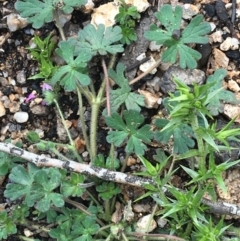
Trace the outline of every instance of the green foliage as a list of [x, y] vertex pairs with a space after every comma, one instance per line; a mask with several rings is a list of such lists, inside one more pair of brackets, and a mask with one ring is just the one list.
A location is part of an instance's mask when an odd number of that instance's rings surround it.
[[23, 18], [28, 18], [28, 21], [33, 24], [31, 25], [35, 28], [40, 28], [45, 24], [43, 23], [48, 23], [54, 21], [54, 12], [58, 9], [62, 10], [65, 13], [70, 13], [73, 11], [73, 7], [79, 7], [86, 4], [87, 0], [61, 0], [63, 1], [57, 0], [45, 0], [41, 1], [37, 0], [23, 0], [21, 1], [17, 1], [15, 4], [15, 8], [20, 14]]
[[[163, 143], [164, 144], [168, 143], [171, 139], [172, 137], [173, 141], [173, 143], [174, 149], [173, 147], [173, 152], [177, 154], [182, 154], [187, 152], [187, 151], [195, 146], [195, 141], [192, 139], [196, 136], [195, 135], [192, 129], [189, 125], [179, 122], [179, 123], [172, 126], [161, 131], [155, 132], [155, 139], [159, 142]], [[169, 124], [170, 121], [166, 119], [162, 119], [158, 118], [155, 122], [155, 126], [161, 130], [162, 129]]]
[[105, 159], [103, 155], [104, 154], [98, 154], [98, 156], [94, 159], [93, 164], [94, 166], [101, 167], [109, 169], [116, 170], [120, 167], [120, 161], [116, 158], [115, 157], [112, 161], [112, 159], [109, 155], [105, 161]]
[[222, 239], [223, 233], [232, 225], [225, 225], [222, 218], [217, 224], [215, 224], [213, 223], [211, 217], [209, 221], [207, 224], [203, 223], [198, 223], [196, 226], [196, 232], [194, 232], [194, 238], [199, 241], [210, 241], [208, 240], [215, 241], [221, 241]]
[[85, 189], [79, 187], [79, 183], [80, 184], [84, 182], [84, 176], [76, 173], [71, 173], [69, 178], [61, 183], [61, 193], [62, 193], [64, 197], [73, 196], [73, 197], [78, 196], [78, 197], [82, 195], [85, 190]]
[[140, 19], [140, 15], [137, 11], [137, 10], [136, 6], [129, 6], [123, 2], [122, 1], [122, 5], [119, 8], [119, 12], [115, 17], [116, 23], [119, 24], [122, 30], [122, 36], [123, 34], [121, 41], [124, 44], [129, 44], [133, 41], [135, 41], [137, 40], [137, 36], [135, 32], [135, 25], [136, 25], [135, 21], [138, 19]]
[[[107, 141], [114, 144], [116, 146], [120, 146], [124, 141], [128, 141], [125, 149], [127, 153], [134, 153], [138, 155], [143, 155], [146, 149], [146, 145], [142, 142], [149, 143], [153, 135], [152, 131], [150, 129], [150, 125], [145, 125], [140, 128], [144, 121], [144, 117], [137, 112], [132, 110], [123, 112], [123, 118], [118, 114], [114, 112], [111, 117], [106, 117], [106, 121], [107, 125], [116, 131], [109, 131], [107, 138]], [[123, 119], [125, 120], [125, 124], [123, 120]]]
[[25, 161], [25, 160], [19, 157], [16, 157], [0, 151], [0, 177], [3, 176], [7, 175], [12, 168], [17, 165], [16, 163], [26, 162]]
[[76, 44], [75, 55], [76, 56], [80, 54], [82, 51], [91, 52], [93, 56], [98, 55], [96, 54], [104, 55], [109, 54], [107, 53], [114, 54], [125, 51], [124, 50], [121, 44], [114, 44], [117, 42], [122, 38], [121, 29], [118, 25], [114, 27], [110, 26], [106, 28], [103, 24], [98, 25], [97, 28], [93, 25], [91, 24], [86, 25], [83, 29], [79, 31], [78, 38], [75, 43]]
[[48, 80], [54, 74], [58, 67], [53, 65], [53, 63], [51, 59], [51, 56], [55, 48], [55, 45], [51, 39], [52, 36], [50, 35], [43, 40], [38, 36], [36, 34], [33, 39], [33, 43], [35, 43], [37, 47], [33, 48], [29, 48], [31, 54], [34, 60], [37, 60], [39, 64], [40, 68], [40, 72], [37, 74], [29, 78], [30, 79], [37, 79], [42, 78]]
[[9, 176], [13, 183], [7, 184], [6, 189], [4, 193], [5, 197], [6, 197], [12, 200], [15, 200], [19, 198], [25, 198], [23, 203], [30, 207], [35, 205], [36, 209], [40, 210], [42, 212], [49, 210], [51, 204], [53, 204], [57, 207], [62, 207], [64, 204], [63, 196], [61, 194], [53, 192], [53, 190], [60, 186], [61, 182], [61, 175], [58, 169], [53, 168], [43, 169], [39, 169], [32, 164], [28, 164], [28, 171], [23, 166], [19, 165], [13, 168]]
[[[157, 42], [157, 44], [164, 44], [162, 45], [168, 48], [163, 52], [162, 59], [165, 62], [170, 62], [174, 64], [177, 60], [179, 56], [180, 67], [185, 68], [187, 67], [193, 69], [197, 67], [197, 60], [201, 59], [201, 54], [197, 51], [185, 45], [191, 43], [196, 43], [203, 44], [208, 43], [208, 37], [206, 36], [211, 30], [210, 24], [206, 22], [202, 22], [203, 18], [203, 15], [198, 15], [192, 19], [189, 25], [181, 31], [180, 28], [182, 17], [182, 9], [180, 6], [176, 6], [174, 10], [173, 10], [171, 5], [165, 4], [155, 15], [161, 24], [163, 25], [164, 29], [159, 29], [154, 23], [150, 28], [150, 30], [145, 32], [144, 36], [148, 39]], [[179, 35], [175, 34], [180, 31]]]
[[59, 215], [56, 221], [58, 224], [57, 228], [52, 229], [50, 232], [50, 236], [53, 238], [57, 239], [58, 241], [85, 240], [89, 240], [89, 241], [93, 240], [92, 237], [99, 229], [99, 225], [97, 224], [96, 224], [94, 215], [90, 216], [85, 216], [87, 215], [83, 213], [78, 210], [72, 210], [64, 208], [63, 209], [62, 211], [63, 213]]
[[108, 200], [110, 199], [117, 194], [121, 193], [121, 189], [112, 182], [103, 182], [102, 184], [97, 186], [96, 189], [98, 191], [98, 195], [104, 200]]
[[66, 61], [66, 65], [59, 67], [58, 71], [54, 74], [49, 83], [53, 85], [55, 85], [58, 81], [62, 87], [63, 86], [66, 91], [71, 91], [76, 90], [77, 86], [77, 83], [81, 85], [86, 86], [90, 84], [90, 79], [88, 75], [87, 76], [87, 71], [86, 67], [88, 62], [92, 57], [91, 53], [87, 51], [83, 51], [76, 57], [78, 58], [74, 58], [74, 45], [70, 44], [72, 43], [68, 41], [62, 41], [59, 43], [59, 47], [60, 48], [56, 49], [56, 53], [62, 58]]
[[223, 112], [224, 107], [223, 103], [238, 104], [239, 104], [239, 100], [237, 100], [235, 95], [233, 92], [223, 89], [221, 89], [222, 87], [222, 82], [227, 73], [228, 72], [224, 69], [217, 69], [214, 74], [209, 76], [207, 79], [206, 83], [213, 83], [215, 84], [211, 86], [206, 95], [211, 96], [211, 92], [212, 93], [217, 90], [221, 88], [220, 92], [212, 97], [210, 101], [207, 106], [208, 109], [213, 116], [215, 116]]
[[109, 73], [109, 77], [120, 87], [114, 90], [111, 90], [110, 94], [111, 110], [112, 112], [116, 112], [120, 106], [124, 103], [125, 103], [127, 111], [128, 110], [135, 110], [139, 112], [140, 112], [141, 108], [140, 106], [145, 106], [144, 99], [144, 97], [131, 91], [128, 80], [124, 77], [124, 73], [125, 67], [122, 63], [118, 63], [117, 67], [116, 68], [116, 72], [110, 68]]
[[4, 211], [0, 211], [0, 240], [6, 239], [9, 235], [18, 233], [17, 232], [17, 230], [16, 226], [11, 217], [9, 217], [6, 211], [7, 210], [2, 210]]

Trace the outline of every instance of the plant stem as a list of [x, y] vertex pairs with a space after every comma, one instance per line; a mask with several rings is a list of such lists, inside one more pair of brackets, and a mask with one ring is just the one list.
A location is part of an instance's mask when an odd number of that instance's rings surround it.
[[82, 159], [78, 153], [76, 149], [75, 144], [72, 138], [67, 126], [61, 110], [56, 99], [54, 99], [54, 102], [56, 106], [60, 116], [63, 124], [64, 126], [64, 128], [66, 131], [70, 144], [72, 148], [71, 148], [75, 156], [78, 160], [80, 162], [82, 162]]
[[90, 156], [91, 159], [91, 156], [89, 140], [87, 133], [86, 126], [84, 118], [83, 104], [82, 100], [82, 96], [81, 92], [79, 88], [77, 88], [78, 99], [79, 105], [79, 113], [81, 125], [83, 135], [87, 150], [89, 152]]
[[107, 106], [107, 110], [108, 116], [111, 116], [110, 100], [110, 85], [108, 75], [106, 64], [104, 59], [102, 56], [102, 65], [104, 73], [105, 78], [104, 78], [106, 82], [106, 94]]
[[54, 12], [53, 13], [56, 24], [55, 24], [58, 29], [60, 34], [63, 41], [67, 40], [66, 39], [63, 29], [60, 22], [58, 14], [58, 10], [56, 9], [52, 11]]
[[199, 127], [197, 114], [193, 113], [190, 118], [191, 122], [191, 125], [194, 132], [196, 136], [197, 144], [199, 152], [199, 162], [198, 160], [199, 168], [202, 170], [206, 170], [206, 155], [204, 145], [203, 139], [197, 134], [197, 130]]
[[59, 105], [58, 104], [58, 103], [56, 99], [53, 100], [56, 106], [60, 116], [65, 129], [68, 136], [69, 141], [71, 146], [75, 146], [74, 141], [73, 141], [70, 133], [66, 124], [65, 120], [63, 116], [63, 114], [61, 110]]
[[111, 219], [111, 206], [110, 208], [111, 204], [110, 206], [110, 200], [108, 199], [109, 200], [105, 200], [104, 203], [105, 215], [105, 219], [106, 221], [110, 221]]
[[91, 142], [90, 149], [91, 149], [90, 154], [91, 158], [91, 162], [93, 161], [97, 154], [97, 132], [98, 118], [99, 110], [101, 103], [101, 99], [100, 99], [97, 97], [96, 99], [92, 101], [91, 119], [90, 132], [90, 144]]

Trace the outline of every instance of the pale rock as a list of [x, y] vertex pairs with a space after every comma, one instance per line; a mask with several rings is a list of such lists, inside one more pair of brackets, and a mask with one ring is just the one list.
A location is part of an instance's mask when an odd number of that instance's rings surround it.
[[17, 30], [21, 29], [27, 26], [28, 24], [27, 20], [26, 18], [22, 18], [19, 14], [12, 13], [6, 16], [7, 18], [7, 25], [10, 31], [13, 32]]
[[161, 218], [160, 217], [157, 221], [158, 226], [162, 228], [164, 228], [165, 227], [167, 223], [167, 219]]
[[84, 7], [83, 12], [85, 13], [89, 13], [93, 10], [94, 6], [94, 4], [92, 0], [87, 0], [87, 2]]
[[234, 50], [238, 49], [239, 47], [239, 41], [235, 38], [227, 37], [225, 41], [220, 45], [220, 49], [223, 51], [228, 51], [229, 49]]
[[12, 113], [16, 113], [15, 112], [19, 111], [20, 107], [20, 103], [17, 101], [13, 101], [11, 102], [10, 102], [8, 107], [10, 112]]
[[183, 19], [193, 19], [191, 18], [199, 13], [199, 10], [197, 6], [190, 4], [184, 4], [183, 7]]
[[16, 112], [13, 117], [18, 123], [23, 123], [27, 122], [29, 118], [29, 114], [27, 112], [23, 112], [19, 111], [21, 112]]
[[6, 114], [6, 110], [2, 102], [0, 100], [0, 117], [4, 116]]
[[140, 213], [149, 212], [151, 211], [151, 205], [149, 204], [133, 204], [133, 208], [134, 212]]
[[2, 87], [4, 87], [8, 85], [8, 82], [6, 78], [2, 77], [0, 77], [0, 82]]
[[213, 23], [211, 22], [209, 23], [211, 27], [211, 31], [214, 31], [216, 27], [217, 26]]
[[160, 51], [160, 50], [163, 45], [161, 44], [157, 44], [156, 41], [151, 41], [149, 45], [149, 49], [154, 52], [155, 51], [161, 52]]
[[140, 61], [145, 58], [146, 58], [146, 54], [145, 53], [141, 53], [136, 59], [136, 60]]
[[[154, 58], [151, 56], [150, 55], [150, 59], [146, 62], [140, 65], [139, 69], [143, 72], [145, 72], [149, 70], [156, 62]], [[157, 69], [155, 68], [149, 73], [151, 74], [155, 74], [157, 71]]]
[[34, 99], [34, 103], [39, 104], [43, 101], [43, 98], [38, 97]]
[[216, 48], [214, 48], [212, 52], [213, 54], [209, 59], [209, 63], [211, 64], [211, 68], [214, 70], [219, 69], [217, 68], [222, 68], [227, 69], [228, 67], [229, 62], [229, 58], [220, 50]]
[[236, 82], [237, 81], [231, 80], [229, 80], [227, 84], [228, 88], [229, 89], [234, 92], [239, 92], [240, 91], [240, 87], [239, 86]]
[[1, 134], [4, 135], [6, 134], [9, 128], [9, 125], [4, 125], [6, 126], [1, 127]]
[[92, 17], [91, 24], [92, 24], [96, 27], [100, 24], [104, 24], [106, 28], [107, 27], [112, 26], [116, 23], [115, 21], [115, 17], [119, 12], [119, 5], [113, 2], [108, 2], [110, 3], [104, 4], [102, 5], [97, 8], [94, 9], [94, 13], [90, 16]]
[[152, 215], [151, 214], [147, 214], [149, 215], [144, 216], [138, 220], [137, 225], [135, 226], [137, 226], [135, 231], [138, 232], [144, 233], [148, 232], [152, 232], [157, 226], [157, 224], [155, 220], [153, 218], [150, 223], [149, 228], [147, 231], [146, 228]]
[[26, 83], [26, 75], [24, 70], [22, 70], [18, 72], [16, 78], [18, 83], [22, 84]]
[[49, 111], [49, 108], [47, 106], [39, 105], [35, 105], [30, 108], [32, 113], [36, 115], [43, 116], [44, 116], [48, 115]]
[[139, 89], [138, 92], [142, 95], [144, 96], [145, 102], [145, 107], [150, 109], [154, 108], [156, 109], [158, 108], [158, 104], [159, 96], [157, 94], [149, 92], [149, 91]]
[[219, 42], [220, 44], [223, 40], [222, 36], [223, 34], [224, 33], [220, 30], [217, 31], [213, 33], [209, 36], [209, 42], [211, 43], [215, 42], [213, 43]]
[[224, 108], [223, 112], [228, 118], [232, 119], [236, 117], [238, 117], [235, 120], [235, 122], [240, 123], [240, 106], [233, 105], [229, 104], [224, 104]]

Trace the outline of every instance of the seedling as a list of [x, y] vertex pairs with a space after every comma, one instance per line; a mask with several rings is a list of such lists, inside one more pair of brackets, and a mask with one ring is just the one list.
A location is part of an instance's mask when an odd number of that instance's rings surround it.
[[182, 13], [182, 9], [180, 6], [176, 6], [174, 11], [171, 5], [165, 4], [155, 15], [156, 17], [162, 25], [163, 29], [158, 27], [155, 24], [151, 25], [150, 30], [145, 32], [144, 36], [148, 39], [154, 41], [158, 44], [162, 44], [166, 48], [162, 55], [162, 61], [167, 62], [176, 63], [179, 57], [179, 63], [181, 68], [188, 68], [193, 69], [197, 67], [197, 60], [201, 59], [201, 54], [197, 51], [186, 45], [194, 43], [203, 44], [208, 43], [208, 37], [206, 36], [211, 30], [210, 24], [206, 22], [202, 22], [203, 18], [203, 15], [198, 15], [193, 18], [188, 26], [181, 30]]

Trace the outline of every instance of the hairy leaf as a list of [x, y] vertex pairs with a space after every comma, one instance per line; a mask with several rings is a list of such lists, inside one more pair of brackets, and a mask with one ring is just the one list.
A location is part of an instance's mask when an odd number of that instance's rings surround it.
[[125, 51], [124, 50], [122, 44], [114, 44], [117, 42], [122, 38], [121, 29], [119, 26], [112, 27], [112, 26], [106, 28], [103, 24], [98, 25], [97, 29], [94, 25], [90, 24], [83, 28], [85, 29], [79, 31], [77, 46], [75, 54], [77, 55], [83, 51], [89, 51], [94, 55], [100, 54], [101, 55], [105, 55], [109, 53], [114, 54]]
[[142, 142], [149, 143], [153, 135], [149, 125], [145, 125], [140, 127], [144, 121], [144, 117], [137, 112], [133, 110], [128, 111], [124, 111], [123, 115], [125, 122], [124, 122], [119, 114], [113, 113], [111, 117], [106, 117], [106, 122], [108, 126], [117, 130], [113, 131], [109, 131], [107, 138], [108, 143], [114, 143], [115, 146], [120, 146], [124, 141], [128, 141], [125, 149], [127, 153], [134, 153], [138, 155], [143, 155], [146, 149], [146, 145]]
[[186, 44], [193, 43], [198, 43], [203, 44], [208, 42], [208, 37], [206, 36], [211, 30], [210, 24], [206, 22], [202, 22], [203, 18], [203, 15], [198, 15], [192, 19], [189, 25], [181, 32], [180, 26], [182, 18], [182, 9], [180, 6], [176, 6], [174, 10], [173, 10], [171, 5], [166, 4], [161, 8], [159, 12], [155, 14], [160, 23], [164, 26], [164, 29], [159, 29], [155, 24], [151, 26], [149, 31], [146, 31], [144, 35], [149, 40], [155, 41], [159, 44], [163, 44], [167, 49], [163, 52], [162, 59], [165, 63], [166, 62], [176, 63], [179, 57], [180, 68], [185, 68], [187, 67], [193, 69], [197, 67], [197, 60], [201, 59], [201, 54], [197, 51], [187, 46]]
[[114, 82], [121, 88], [119, 88], [115, 90], [111, 90], [110, 95], [111, 108], [112, 112], [116, 112], [120, 106], [124, 103], [125, 103], [127, 110], [135, 110], [139, 112], [141, 110], [140, 106], [145, 106], [144, 100], [143, 96], [132, 92], [127, 79], [124, 77], [124, 73], [125, 67], [121, 62], [117, 66], [116, 72], [110, 68], [109, 73], [109, 77], [114, 80]]
[[33, 24], [32, 25], [33, 27], [38, 29], [44, 25], [44, 23], [48, 23], [53, 21], [54, 20], [53, 11], [58, 8], [62, 10], [66, 13], [70, 13], [73, 11], [73, 7], [78, 7], [82, 5], [85, 5], [87, 1], [85, 0], [70, 0], [72, 1], [65, 0], [59, 1], [61, 0], [46, 0], [42, 1], [36, 0], [20, 0], [22, 1], [17, 1], [15, 4], [15, 8], [20, 14], [23, 18], [28, 18], [28, 21]]
[[66, 91], [71, 91], [75, 90], [77, 86], [77, 82], [82, 85], [84, 86], [89, 85], [90, 81], [90, 79], [88, 75], [86, 75], [86, 71], [87, 71], [86, 67], [92, 56], [90, 52], [88, 51], [82, 51], [75, 59], [74, 56], [74, 48], [75, 48], [70, 41], [64, 41], [60, 42], [59, 47], [56, 51], [56, 52], [59, 56], [65, 60], [66, 64], [66, 65], [61, 66], [58, 70], [53, 76], [49, 83], [53, 85], [54, 85], [58, 82], [63, 86]]
[[23, 166], [19, 165], [13, 168], [11, 172], [10, 176], [9, 176], [13, 183], [8, 184], [6, 187], [5, 196], [11, 199], [11, 200], [15, 200], [19, 198], [24, 198], [24, 202], [29, 208], [36, 204], [36, 207], [39, 211], [44, 212], [48, 211], [52, 202], [56, 207], [61, 207], [64, 205], [64, 201], [62, 195], [52, 191], [59, 186], [61, 179], [61, 175], [58, 169], [53, 168], [45, 169], [39, 169], [35, 166], [29, 163], [27, 171]]
[[222, 84], [223, 80], [226, 75], [226, 70], [222, 69], [217, 69], [214, 74], [209, 76], [207, 80], [207, 83], [214, 83], [214, 85], [213, 86], [209, 88], [209, 95], [214, 92], [220, 89], [221, 89], [221, 90], [216, 93], [209, 101], [209, 103], [207, 106], [207, 108], [213, 116], [215, 116], [223, 112], [224, 108], [223, 102], [233, 104], [238, 104], [240, 103], [238, 99], [237, 101], [235, 94], [234, 93], [224, 89], [222, 89]]
[[[168, 143], [170, 138], [173, 138], [174, 143], [174, 147], [173, 151], [178, 154], [182, 154], [188, 151], [189, 149], [194, 147], [195, 143], [193, 139], [194, 135], [194, 134], [190, 126], [186, 124], [182, 123], [177, 123], [179, 124], [175, 124], [169, 128], [163, 130], [158, 132], [156, 132], [155, 137], [156, 140], [162, 143]], [[169, 122], [168, 120], [164, 119], [156, 119], [155, 123], [156, 127], [161, 129], [165, 127]]]

